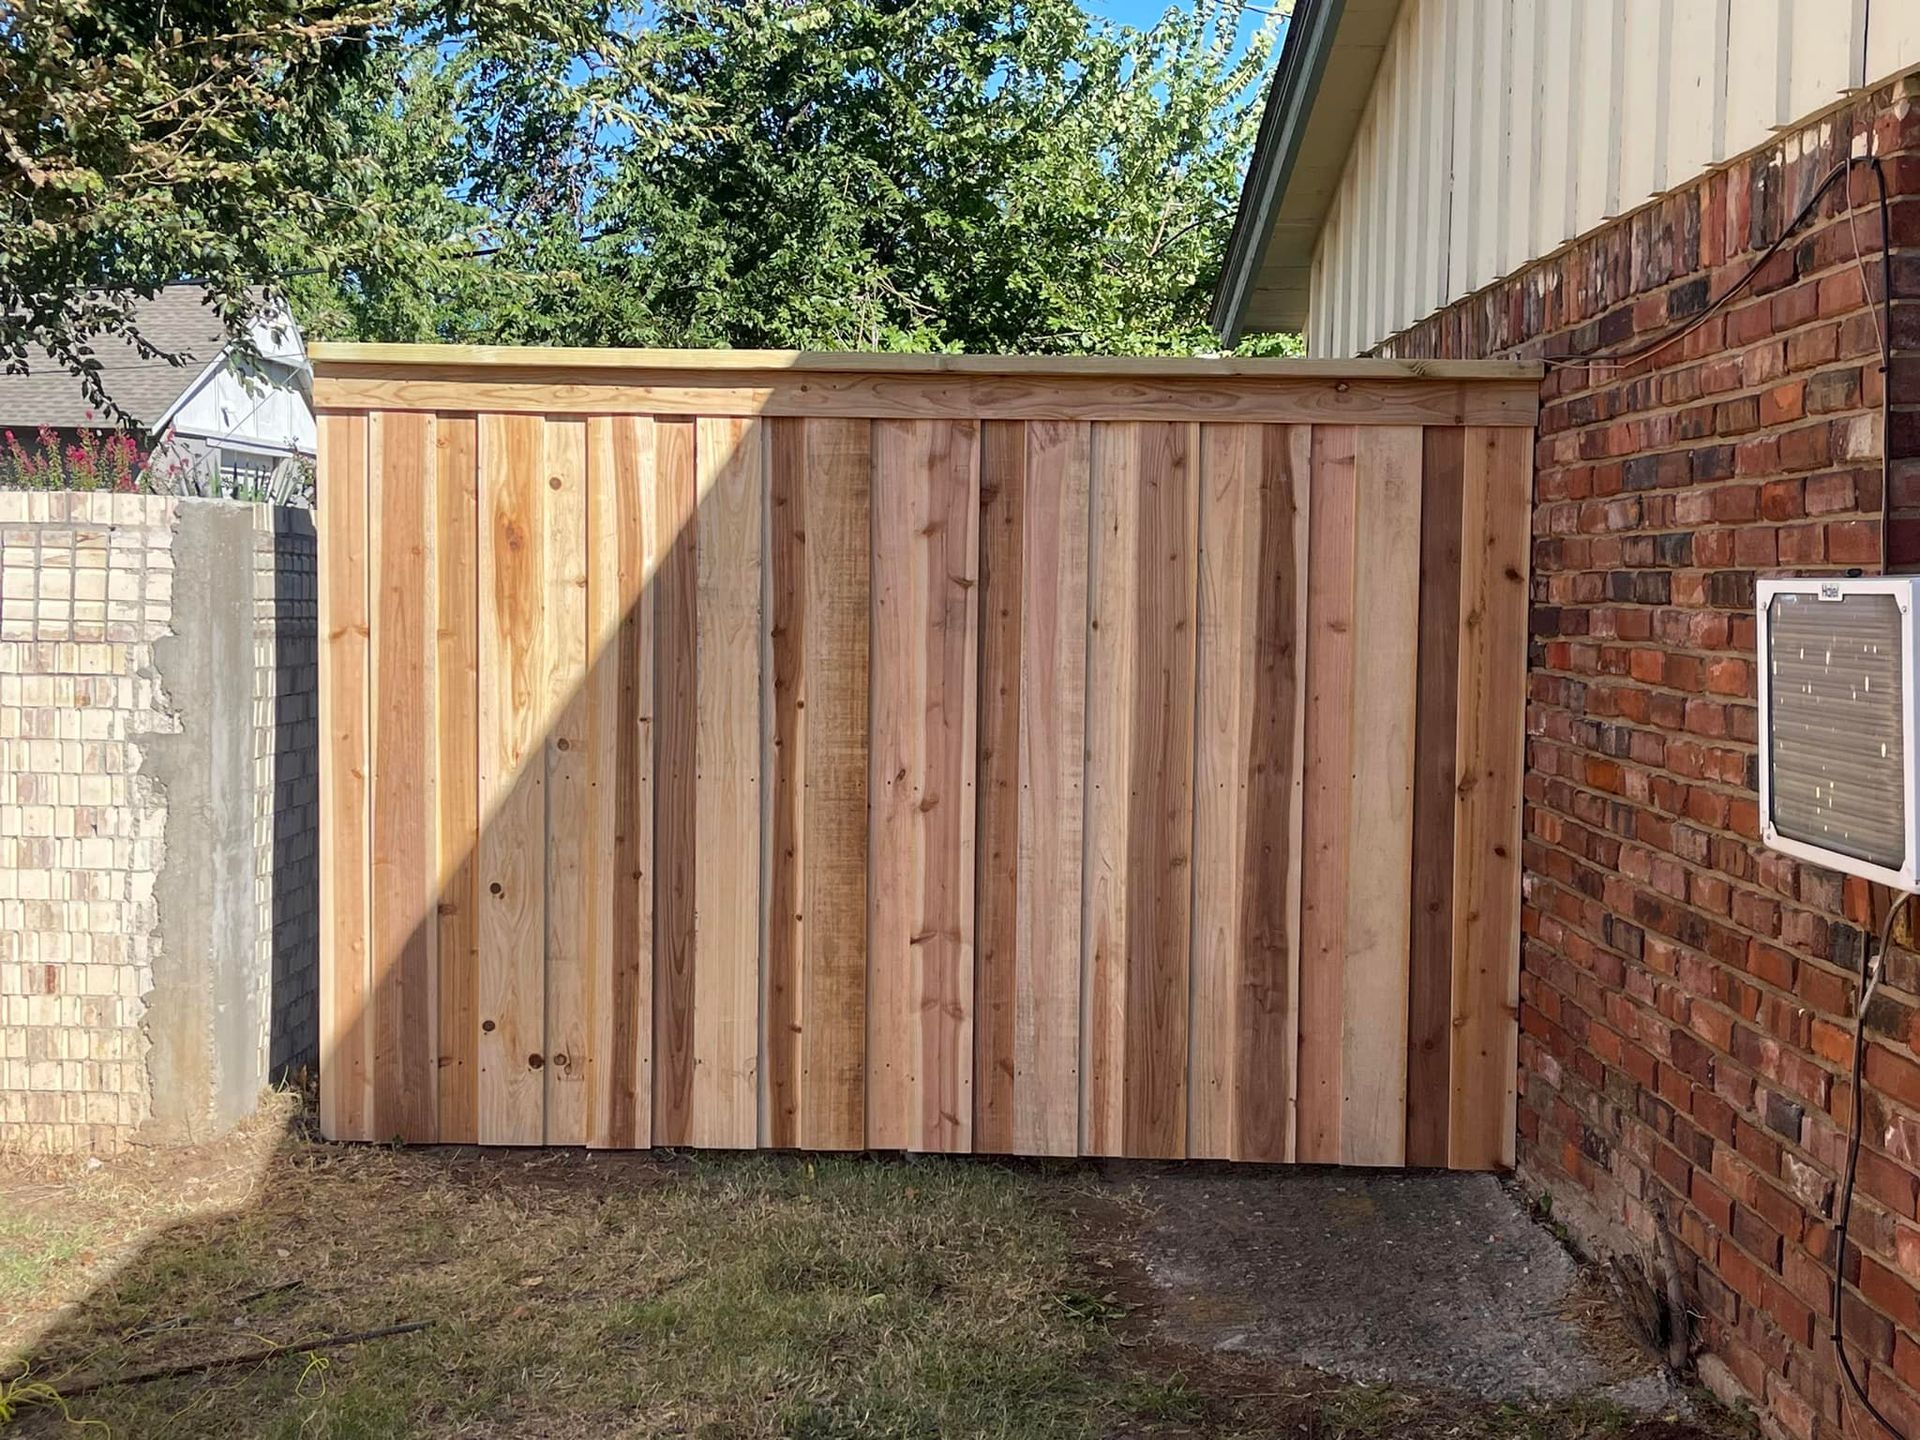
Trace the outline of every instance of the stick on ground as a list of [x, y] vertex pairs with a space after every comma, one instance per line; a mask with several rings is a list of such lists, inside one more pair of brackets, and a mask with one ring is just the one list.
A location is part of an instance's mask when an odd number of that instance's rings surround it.
[[432, 1321], [418, 1321], [324, 1337], [308, 1342], [264, 1347], [253, 1351], [201, 1361], [187, 1362], [123, 1376], [102, 1378], [62, 1390], [61, 1397], [68, 1401], [104, 1389], [142, 1384], [208, 1372], [218, 1369], [264, 1362], [285, 1356], [304, 1354], [413, 1333], [429, 1327]]

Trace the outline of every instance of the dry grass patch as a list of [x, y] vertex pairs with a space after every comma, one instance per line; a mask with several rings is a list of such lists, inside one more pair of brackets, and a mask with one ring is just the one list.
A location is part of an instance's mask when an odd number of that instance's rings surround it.
[[[274, 1440], [398, 1437], [891, 1437], [1298, 1436], [1310, 1439], [1700, 1436], [1600, 1407], [1500, 1407], [1343, 1384], [1306, 1372], [1246, 1365], [1156, 1344], [1140, 1317], [1139, 1277], [1124, 1275], [1131, 1211], [1091, 1167], [870, 1159], [332, 1147], [312, 1140], [296, 1117], [283, 1135], [264, 1128], [210, 1150], [41, 1175], [0, 1168], [0, 1307], [16, 1306], [0, 1336], [0, 1384], [21, 1371], [61, 1392], [178, 1363], [425, 1319], [428, 1330], [310, 1357], [293, 1356], [149, 1384], [111, 1384], [73, 1400], [69, 1413], [118, 1437], [263, 1437]], [[57, 1407], [26, 1406], [10, 1437], [78, 1435]]]
[[[148, 1238], [32, 1347], [32, 1376], [64, 1392], [97, 1379], [318, 1336], [428, 1319], [431, 1329], [310, 1360], [293, 1356], [244, 1370], [99, 1391], [72, 1406], [121, 1435], [397, 1436], [402, 1435], [1085, 1435], [1099, 1398], [1092, 1366], [1101, 1328], [1066, 1304], [1075, 1267], [1066, 1226], [1018, 1172], [989, 1165], [750, 1157], [674, 1158], [343, 1149], [289, 1140], [238, 1209], [176, 1221]], [[45, 1239], [0, 1234], [4, 1264], [34, 1265]], [[23, 1419], [20, 1434], [57, 1433], [60, 1419], [48, 1413]]]

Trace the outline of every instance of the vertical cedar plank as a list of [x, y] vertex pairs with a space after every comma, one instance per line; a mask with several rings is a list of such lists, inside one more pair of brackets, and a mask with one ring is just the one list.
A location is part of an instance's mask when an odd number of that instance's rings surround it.
[[805, 421], [806, 527], [806, 765], [803, 905], [806, 922], [800, 1063], [801, 1115], [798, 1142], [808, 1149], [860, 1149], [866, 1142], [866, 1080], [868, 863], [868, 767], [871, 493], [871, 423], [864, 420], [816, 419]]
[[1015, 944], [1018, 961], [1014, 1024], [1015, 1106], [1013, 1149], [1020, 1154], [1069, 1155], [1078, 1150], [1081, 993], [1081, 900], [1090, 458], [1090, 427], [1086, 422], [1045, 420], [1027, 423], [1021, 574], [1021, 706], [1019, 728], [1019, 907]]
[[1086, 861], [1082, 939], [1084, 953], [1082, 1153], [1120, 1156], [1125, 1150], [1124, 1123], [1127, 992], [1128, 848], [1135, 655], [1134, 636], [1142, 484], [1138, 426], [1127, 421], [1092, 426], [1085, 800]]
[[591, 913], [592, 1049], [590, 1053], [588, 1143], [599, 1147], [642, 1147], [650, 1142], [649, 1070], [652, 972], [651, 597], [652, 426], [647, 419], [597, 417], [588, 421], [589, 503], [589, 698], [594, 764], [593, 840], [599, 881]]
[[576, 821], [584, 836], [589, 881], [581, 923], [584, 1014], [587, 1040], [579, 1055], [569, 1054], [569, 1068], [582, 1084], [584, 1102], [581, 1144], [604, 1148], [609, 1117], [616, 974], [620, 959], [614, 943], [615, 792], [618, 692], [618, 639], [620, 614], [618, 492], [613, 473], [613, 421], [596, 415], [585, 420], [583, 559], [584, 672], [580, 700], [580, 746], [587, 805]]
[[685, 1145], [691, 1142], [694, 1066], [695, 946], [696, 642], [699, 538], [694, 421], [664, 418], [653, 425], [659, 528], [659, 562], [653, 582], [655, 634], [655, 930], [653, 1135], [656, 1145]]
[[972, 1145], [974, 755], [979, 427], [971, 421], [881, 421], [874, 424], [872, 839], [874, 866], [870, 906], [872, 981], [869, 1142], [878, 1147], [962, 1152]]
[[544, 421], [538, 416], [484, 415], [479, 420], [481, 536], [479, 606], [481, 817], [478, 875], [481, 893], [478, 984], [479, 1138], [483, 1144], [537, 1144], [544, 1140], [545, 927], [545, 672], [542, 616], [547, 586], [544, 534]]
[[1409, 908], [1412, 843], [1412, 800], [1418, 627], [1422, 433], [1417, 426], [1366, 426], [1356, 438], [1356, 529], [1368, 545], [1364, 583], [1356, 585], [1355, 607], [1351, 809], [1344, 986], [1343, 1074], [1341, 1160], [1349, 1164], [1397, 1166], [1405, 1162]]
[[593, 978], [598, 869], [604, 862], [594, 783], [596, 761], [588, 673], [588, 475], [586, 421], [575, 418], [549, 418], [545, 432], [545, 462], [541, 496], [545, 504], [546, 582], [540, 614], [544, 630], [545, 725], [543, 732], [547, 778], [547, 865], [546, 1095], [548, 1144], [580, 1145], [588, 1140]]
[[1515, 1057], [1519, 938], [1520, 857], [1531, 482], [1531, 433], [1522, 429], [1469, 427], [1465, 433], [1458, 746], [1458, 793], [1454, 845], [1452, 1114], [1449, 1135], [1449, 1163], [1456, 1169], [1491, 1169], [1512, 1165], [1516, 1096]]
[[1454, 837], [1462, 521], [1463, 429], [1449, 426], [1425, 429], [1422, 520], [1408, 1006], [1407, 1165], [1438, 1168], [1447, 1164], [1450, 1092]]
[[1240, 891], [1242, 959], [1234, 1005], [1235, 1040], [1233, 1158], [1275, 1162], [1291, 1158], [1294, 1062], [1297, 1051], [1298, 917], [1301, 883], [1302, 758], [1310, 431], [1305, 427], [1267, 426], [1263, 430], [1256, 509], [1249, 526], [1257, 537], [1249, 618], [1253, 644], [1244, 820], [1246, 834], [1239, 853], [1244, 870]]
[[908, 1149], [914, 1140], [910, 1109], [917, 1086], [911, 1027], [918, 1007], [917, 959], [911, 947], [920, 890], [913, 847], [915, 786], [922, 769], [923, 734], [915, 722], [914, 695], [920, 682], [924, 587], [915, 583], [925, 565], [919, 553], [919, 503], [929, 459], [926, 434], [902, 422], [873, 423], [871, 562], [871, 709], [869, 803], [869, 967], [867, 1143], [873, 1149]]
[[974, 1089], [976, 1110], [975, 1148], [986, 1153], [1013, 1153], [1015, 1116], [1015, 1015], [1020, 983], [1018, 968], [1018, 926], [1020, 906], [1020, 744], [1023, 670], [1021, 650], [1024, 602], [1022, 568], [1027, 446], [1024, 422], [991, 420], [981, 427], [980, 706], [978, 769], [976, 1016]]
[[651, 421], [636, 418], [615, 420], [615, 472], [619, 488], [620, 561], [618, 581], [624, 604], [620, 625], [615, 854], [615, 942], [621, 951], [616, 990], [617, 1011], [611, 1093], [613, 1131], [609, 1138], [639, 1146], [651, 1145], [653, 1002], [655, 935], [654, 685], [655, 680], [653, 579], [658, 569], [662, 545]]
[[371, 565], [377, 588], [372, 631], [373, 679], [372, 851], [374, 1067], [374, 1137], [420, 1143], [437, 1140], [436, 994], [437, 881], [433, 634], [435, 417], [414, 411], [374, 414], [370, 458]]
[[815, 1149], [856, 1149], [865, 1144], [865, 1054], [867, 879], [867, 666], [870, 450], [867, 421], [782, 419], [771, 422], [770, 651], [773, 670], [773, 738], [766, 1045], [769, 1144]]
[[1307, 706], [1304, 730], [1303, 877], [1300, 912], [1299, 1046], [1295, 1158], [1303, 1163], [1337, 1163], [1341, 1158], [1342, 1047], [1351, 781], [1354, 763], [1351, 751], [1354, 674], [1354, 596], [1356, 573], [1355, 427], [1313, 426], [1310, 455]]
[[804, 900], [807, 703], [806, 646], [808, 636], [806, 527], [805, 420], [781, 417], [768, 421], [769, 499], [768, 553], [772, 728], [769, 757], [768, 918], [762, 1082], [765, 1091], [766, 1145], [788, 1149], [799, 1144], [801, 1097], [800, 1061], [807, 910]]
[[926, 768], [919, 805], [923, 908], [915, 940], [921, 963], [919, 1146], [925, 1150], [960, 1153], [972, 1148], [972, 1112], [975, 796], [975, 728], [977, 723], [979, 442], [977, 421], [942, 422], [933, 433], [927, 504], [927, 677], [924, 710]]
[[439, 886], [437, 942], [438, 1140], [443, 1143], [473, 1143], [477, 1138], [476, 1000], [478, 924], [477, 855], [479, 818], [477, 569], [478, 559], [477, 426], [472, 415], [440, 416], [436, 428], [435, 511], [437, 773]]
[[696, 459], [700, 501], [697, 588], [695, 947], [693, 1122], [689, 1143], [707, 1147], [748, 1148], [757, 1143], [760, 967], [761, 819], [760, 782], [762, 737], [760, 708], [764, 427], [758, 420], [701, 417], [697, 422]]
[[1209, 424], [1202, 427], [1199, 510], [1198, 640], [1195, 733], [1194, 844], [1189, 1153], [1196, 1158], [1224, 1159], [1233, 1156], [1238, 992], [1248, 954], [1243, 933], [1243, 889], [1247, 883], [1249, 753], [1254, 695], [1254, 634], [1261, 539], [1262, 425]]
[[1197, 534], [1196, 424], [1157, 423], [1139, 426], [1141, 514], [1136, 553], [1139, 581], [1132, 639], [1137, 651], [1130, 754], [1131, 800], [1127, 850], [1127, 990], [1124, 1138], [1128, 1155], [1169, 1159], [1185, 1155], [1186, 1142], [1192, 871]]
[[327, 499], [319, 512], [320, 611], [319, 719], [326, 764], [322, 779], [324, 823], [320, 851], [321, 911], [320, 1068], [322, 1133], [333, 1141], [371, 1138], [371, 1017], [369, 1013], [368, 794], [368, 418], [324, 413], [319, 420], [320, 484]]

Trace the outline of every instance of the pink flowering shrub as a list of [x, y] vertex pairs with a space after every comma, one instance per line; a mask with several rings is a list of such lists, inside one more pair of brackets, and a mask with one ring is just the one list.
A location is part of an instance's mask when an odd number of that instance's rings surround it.
[[10, 428], [0, 435], [0, 489], [19, 489], [133, 492], [152, 489], [147, 472], [150, 453], [133, 434], [123, 431], [82, 430], [77, 440], [63, 444], [54, 430], [42, 425], [29, 442]]

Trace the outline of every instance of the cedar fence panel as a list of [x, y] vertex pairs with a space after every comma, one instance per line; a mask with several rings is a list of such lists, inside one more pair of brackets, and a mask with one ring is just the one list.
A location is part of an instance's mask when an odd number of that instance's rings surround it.
[[1512, 1163], [1529, 508], [1537, 372], [1502, 364], [1060, 360], [314, 346], [321, 441], [323, 904], [322, 1128], [332, 1139], [1080, 1154], [1496, 1168]]

